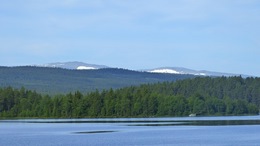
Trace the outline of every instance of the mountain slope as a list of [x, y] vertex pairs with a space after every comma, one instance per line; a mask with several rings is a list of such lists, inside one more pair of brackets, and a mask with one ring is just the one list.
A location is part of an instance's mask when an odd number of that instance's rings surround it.
[[86, 70], [90, 69], [94, 69], [109, 68], [108, 66], [102, 65], [91, 64], [75, 61], [73, 62], [61, 62], [51, 63], [40, 65], [36, 65], [34, 66], [43, 67], [52, 67], [56, 68], [71, 69]]
[[100, 90], [104, 89], [115, 88], [120, 88], [133, 85], [138, 85], [148, 83], [152, 83], [166, 81], [173, 81], [181, 79], [190, 78], [195, 77], [191, 75], [162, 74], [157, 74], [153, 73], [132, 71], [123, 69], [108, 68], [93, 70], [71, 70], [58, 68], [38, 67], [26, 66], [24, 67], [0, 67], [0, 87], [12, 86], [17, 88], [24, 87], [28, 89], [35, 90], [41, 93], [45, 93], [52, 94], [73, 92], [78, 90], [84, 93], [98, 89]]
[[252, 77], [249, 75], [233, 74], [229, 73], [215, 72], [203, 70], [195, 70], [179, 67], [160, 67], [162, 68], [149, 69], [144, 71], [155, 73], [160, 73], [177, 74], [187, 74], [199, 76], [228, 76], [226, 77], [231, 76], [239, 76], [241, 75], [243, 77]]

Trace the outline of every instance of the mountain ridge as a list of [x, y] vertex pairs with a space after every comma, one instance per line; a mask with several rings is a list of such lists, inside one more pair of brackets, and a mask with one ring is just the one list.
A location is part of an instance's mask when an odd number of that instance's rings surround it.
[[32, 66], [47, 67], [61, 68], [66, 69], [76, 69], [81, 70], [96, 69], [107, 68], [111, 68], [109, 67], [104, 65], [90, 64], [82, 62], [76, 61], [72, 61], [70, 62], [57, 62], [44, 64], [38, 65], [34, 65]]
[[201, 70], [195, 70], [182, 67], [160, 67], [158, 68], [151, 69], [147, 69], [144, 71], [155, 73], [162, 73], [179, 74], [189, 74], [199, 76], [217, 76], [215, 77], [224, 76], [228, 76], [226, 77], [235, 76], [241, 76], [245, 78], [248, 77], [252, 77], [254, 76], [241, 74], [227, 73], [213, 71]]
[[[222, 76], [228, 76], [226, 77], [233, 76], [241, 76], [245, 78], [248, 77], [255, 77], [251, 75], [249, 75], [239, 74], [219, 72], [215, 71], [201, 70], [196, 70], [183, 67], [159, 67], [157, 68], [149, 69], [133, 70], [135, 71], [148, 72], [155, 73], [159, 73], [178, 74], [186, 74], [198, 76], [217, 76], [215, 77]], [[107, 68], [113, 68], [105, 65], [90, 64], [82, 62], [76, 61], [72, 61], [70, 62], [63, 62], [49, 63], [41, 65], [36, 65], [34, 66], [47, 67], [51, 67], [67, 69], [84, 70], [98, 69]], [[128, 70], [130, 70], [129, 68]]]

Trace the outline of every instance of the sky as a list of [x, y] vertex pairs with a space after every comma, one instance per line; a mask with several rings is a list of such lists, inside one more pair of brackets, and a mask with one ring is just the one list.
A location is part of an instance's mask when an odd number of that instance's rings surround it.
[[42, 64], [56, 62], [79, 61], [92, 64], [106, 65], [111, 67], [115, 67], [131, 69], [148, 69], [160, 67], [183, 67], [198, 70], [204, 70], [260, 76], [260, 0], [0, 0], [0, 66], [16, 66], [23, 65]]

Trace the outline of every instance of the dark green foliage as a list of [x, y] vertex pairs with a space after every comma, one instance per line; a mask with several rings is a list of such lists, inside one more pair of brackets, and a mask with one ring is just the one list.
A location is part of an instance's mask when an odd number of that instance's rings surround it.
[[0, 87], [5, 87], [10, 86], [15, 88], [19, 88], [24, 87], [27, 89], [34, 90], [38, 92], [51, 95], [55, 95], [57, 93], [61, 93], [65, 94], [71, 92], [79, 91], [85, 94], [91, 91], [107, 89], [113, 88], [113, 89], [125, 87], [133, 85], [138, 85], [148, 83], [154, 83], [166, 81], [175, 81], [181, 79], [189, 78], [193, 78], [195, 76], [189, 75], [160, 74], [152, 73], [132, 71], [123, 69], [107, 68], [108, 69], [91, 70], [70, 70], [58, 68], [35, 67], [27, 66], [24, 67], [0, 67]]
[[9, 87], [0, 89], [0, 117], [21, 117], [62, 118], [100, 117], [142, 117], [165, 116], [186, 116], [192, 113], [195, 113], [199, 115], [233, 115], [258, 114], [260, 103], [260, 78], [248, 78], [244, 79], [240, 77], [203, 78], [199, 77], [200, 78], [189, 79], [173, 82], [168, 82], [127, 87], [115, 90], [112, 89], [99, 91], [98, 90], [84, 95], [78, 91], [64, 95], [58, 95], [51, 97], [46, 95], [42, 95], [32, 91], [22, 88], [19, 90]]

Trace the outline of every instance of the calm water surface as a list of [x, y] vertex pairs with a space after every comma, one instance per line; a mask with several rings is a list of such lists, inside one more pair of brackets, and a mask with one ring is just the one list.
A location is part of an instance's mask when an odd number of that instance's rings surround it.
[[55, 146], [59, 145], [63, 146], [92, 145], [109, 145], [113, 146], [132, 145], [178, 145], [182, 146], [201, 145], [232, 145], [237, 146], [241, 145], [248, 146], [252, 145], [259, 146], [260, 144], [260, 116], [236, 116], [232, 117], [194, 117], [172, 118], [132, 118], [110, 119], [44, 119], [10, 120], [0, 120], [0, 146], [14, 146], [18, 145], [27, 146], [46, 146], [51, 145]]

